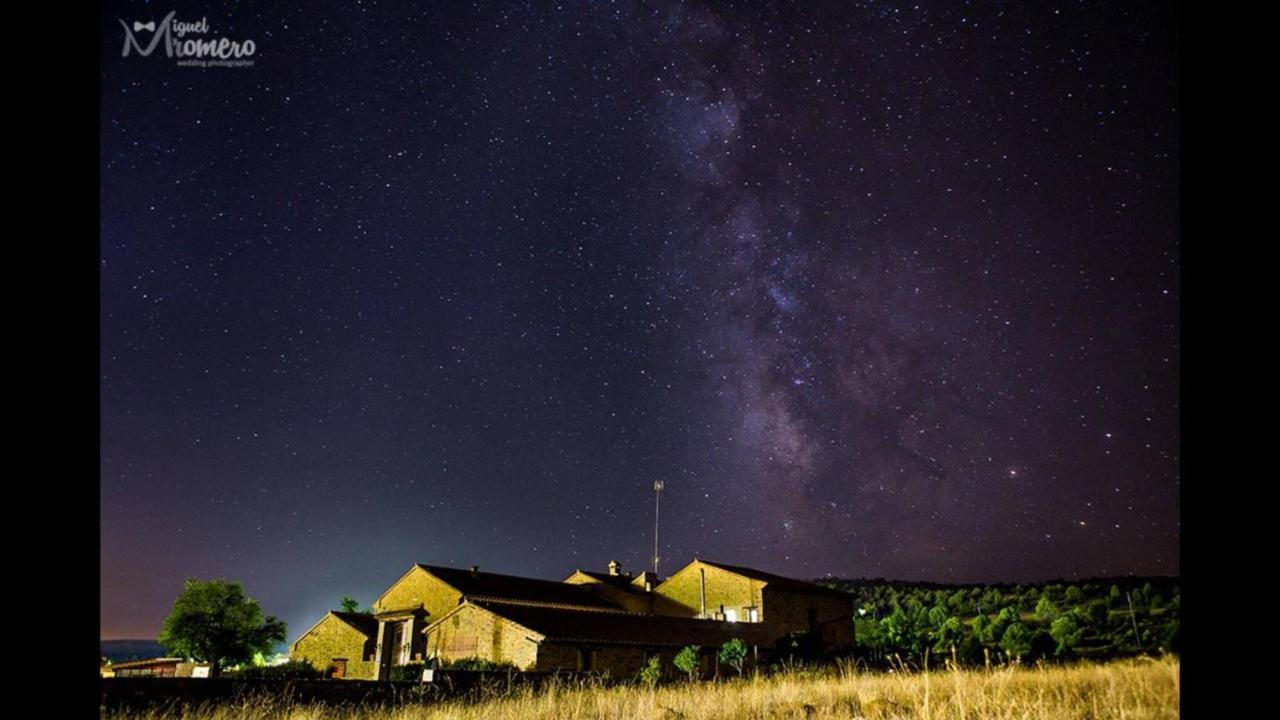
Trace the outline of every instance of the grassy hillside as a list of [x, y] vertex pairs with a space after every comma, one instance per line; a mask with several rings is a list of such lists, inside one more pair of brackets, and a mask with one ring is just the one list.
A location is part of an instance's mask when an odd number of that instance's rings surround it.
[[[189, 720], [580, 720], [609, 717], [618, 720], [696, 720], [714, 718], [926, 718], [932, 720], [1066, 720], [1114, 717], [1135, 720], [1173, 719], [1179, 717], [1179, 662], [1168, 655], [1159, 659], [1142, 658], [1106, 663], [1002, 667], [991, 670], [969, 669], [922, 672], [858, 672], [850, 665], [820, 670], [795, 670], [719, 683], [677, 684], [650, 688], [643, 685], [554, 687], [540, 691], [520, 690], [511, 695], [474, 702], [452, 701], [429, 706], [407, 706], [394, 709], [345, 710], [321, 707], [293, 707], [281, 702], [259, 701], [202, 710], [181, 716]], [[166, 714], [111, 715], [122, 720], [157, 720]]]

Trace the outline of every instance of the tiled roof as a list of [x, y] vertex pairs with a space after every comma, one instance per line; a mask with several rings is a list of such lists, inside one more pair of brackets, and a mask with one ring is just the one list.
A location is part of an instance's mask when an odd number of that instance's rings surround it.
[[633, 591], [637, 589], [633, 583], [634, 578], [626, 575], [611, 575], [607, 573], [603, 573], [583, 570], [576, 571], [603, 583], [625, 590]]
[[749, 644], [772, 645], [772, 641], [757, 623], [737, 623], [653, 615], [585, 612], [539, 606], [477, 601], [474, 604], [544, 636], [551, 641], [674, 647], [689, 645], [718, 646], [736, 636]]
[[373, 615], [360, 613], [353, 613], [338, 611], [330, 611], [332, 615], [369, 637], [373, 637], [377, 633], [378, 621]]
[[499, 574], [419, 564], [420, 567], [468, 597], [495, 599], [507, 599], [556, 605], [614, 609], [621, 609], [583, 587], [567, 583]]
[[109, 667], [114, 670], [145, 668], [157, 665], [177, 664], [185, 661], [179, 657], [159, 657], [154, 658], [135, 660], [111, 664]]
[[840, 597], [852, 601], [852, 596], [846, 592], [816, 584], [785, 577], [750, 568], [698, 559], [698, 562], [763, 582], [776, 589], [785, 590], [799, 593], [820, 594]]

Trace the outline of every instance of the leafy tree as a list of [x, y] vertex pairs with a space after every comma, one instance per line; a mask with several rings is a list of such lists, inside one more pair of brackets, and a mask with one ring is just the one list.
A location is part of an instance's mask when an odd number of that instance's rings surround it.
[[640, 672], [640, 681], [651, 687], [655, 686], [661, 677], [662, 671], [660, 658], [656, 655], [650, 657]]
[[992, 634], [992, 620], [985, 615], [978, 615], [974, 620], [972, 626], [973, 636], [978, 642], [984, 645], [993, 645], [995, 641]]
[[1051, 622], [1060, 614], [1058, 609], [1047, 594], [1041, 597], [1036, 606], [1035, 611], [1036, 617], [1045, 622]]
[[927, 620], [929, 629], [935, 631], [943, 625], [950, 616], [950, 614], [944, 605], [936, 605], [928, 611]]
[[930, 611], [916, 602], [911, 610], [896, 609], [880, 622], [887, 650], [898, 651], [911, 655], [919, 654], [927, 644], [931, 633]]
[[1056, 644], [1055, 655], [1063, 655], [1079, 644], [1083, 631], [1072, 613], [1061, 615], [1053, 620], [1049, 631]]
[[1007, 655], [1015, 660], [1019, 660], [1031, 650], [1032, 635], [1028, 628], [1019, 621], [1015, 621], [1006, 628], [1000, 640], [1000, 645]]
[[1081, 603], [1083, 596], [1081, 589], [1075, 585], [1071, 585], [1065, 590], [1064, 599], [1066, 603], [1073, 606]]
[[686, 673], [690, 682], [696, 681], [700, 663], [700, 646], [694, 645], [683, 647], [675, 656], [673, 662], [676, 668]]
[[286, 624], [274, 617], [264, 616], [258, 603], [245, 595], [241, 583], [222, 580], [202, 581], [189, 577], [164, 624], [157, 641], [174, 654], [211, 664], [211, 675], [219, 675], [223, 666], [236, 665], [249, 662], [256, 652], [269, 653], [286, 638]]
[[725, 643], [719, 650], [719, 660], [733, 667], [739, 676], [742, 674], [742, 670], [747, 654], [747, 645], [739, 638], [733, 638]]
[[1077, 609], [1077, 614], [1084, 620], [1086, 624], [1096, 632], [1103, 632], [1106, 626], [1108, 617], [1108, 612], [1105, 600], [1095, 599]]
[[939, 625], [933, 636], [934, 640], [933, 652], [940, 654], [950, 653], [953, 648], [959, 645], [964, 635], [963, 626], [959, 618], [949, 617]]
[[342, 611], [348, 613], [367, 614], [371, 614], [371, 611], [367, 609], [361, 609], [358, 601], [349, 596], [343, 596], [340, 605]]
[[1000, 643], [1007, 628], [1014, 623], [1019, 621], [1019, 613], [1014, 607], [1004, 607], [998, 614], [994, 620], [991, 627], [991, 637], [994, 644]]

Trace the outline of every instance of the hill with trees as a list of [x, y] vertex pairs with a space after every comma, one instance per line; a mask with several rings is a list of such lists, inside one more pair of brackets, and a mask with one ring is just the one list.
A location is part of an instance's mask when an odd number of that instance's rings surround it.
[[922, 663], [926, 655], [939, 664], [945, 658], [969, 665], [1011, 660], [1092, 658], [1100, 659], [1180, 650], [1180, 587], [1177, 577], [1125, 577], [1024, 584], [951, 584], [865, 579], [821, 579], [816, 582], [854, 595], [857, 654], [873, 664]]

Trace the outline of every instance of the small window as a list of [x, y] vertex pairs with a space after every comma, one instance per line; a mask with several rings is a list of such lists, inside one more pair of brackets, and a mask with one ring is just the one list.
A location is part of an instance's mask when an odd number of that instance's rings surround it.
[[754, 623], [759, 622], [759, 613], [758, 608], [752, 607], [747, 609], [748, 617], [748, 621]]
[[733, 609], [729, 609], [725, 611], [725, 620], [729, 622], [737, 622], [737, 611]]

